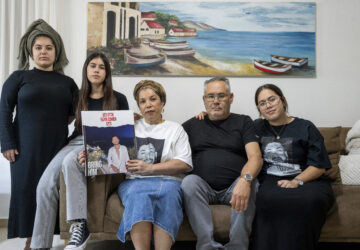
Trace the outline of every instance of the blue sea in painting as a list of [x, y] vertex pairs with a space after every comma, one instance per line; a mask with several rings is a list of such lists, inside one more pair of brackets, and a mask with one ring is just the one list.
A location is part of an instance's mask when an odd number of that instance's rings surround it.
[[270, 61], [270, 55], [275, 55], [291, 57], [307, 57], [309, 60], [309, 66], [315, 67], [315, 32], [250, 32], [228, 31], [197, 31], [197, 37], [166, 38], [171, 41], [187, 40], [192, 48], [196, 50], [201, 56], [217, 61], [236, 62], [241, 62], [252, 63], [254, 58], [255, 59]]

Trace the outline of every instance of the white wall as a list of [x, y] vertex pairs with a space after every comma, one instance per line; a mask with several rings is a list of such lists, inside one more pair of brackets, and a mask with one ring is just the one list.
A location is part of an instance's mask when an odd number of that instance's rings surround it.
[[[289, 103], [290, 114], [311, 120], [318, 126], [352, 126], [360, 117], [359, 105], [360, 85], [359, 78], [360, 54], [360, 14], [360, 0], [314, 0], [317, 4], [316, 61], [317, 78], [229, 78], [235, 97], [232, 107], [232, 112], [249, 114], [253, 119], [258, 116], [254, 103], [253, 96], [256, 89], [259, 85], [269, 82], [277, 84], [283, 91]], [[58, 4], [57, 29], [63, 38], [70, 63], [65, 70], [66, 74], [74, 78], [77, 83], [81, 83], [81, 69], [86, 56], [87, 12], [87, 0], [62, 0], [62, 4]], [[167, 91], [168, 101], [165, 107], [164, 118], [181, 123], [200, 111], [204, 109], [201, 98], [203, 90], [203, 81], [208, 78], [199, 77], [157, 77], [152, 79], [162, 83]], [[144, 77], [118, 77], [113, 79], [115, 89], [127, 95], [131, 110], [137, 110], [136, 104], [131, 96], [135, 84]], [[0, 186], [0, 193], [9, 192], [10, 181], [8, 168], [0, 158], [0, 183], [6, 183]], [[261, 0], [257, 2], [266, 2], [266, 0]]]

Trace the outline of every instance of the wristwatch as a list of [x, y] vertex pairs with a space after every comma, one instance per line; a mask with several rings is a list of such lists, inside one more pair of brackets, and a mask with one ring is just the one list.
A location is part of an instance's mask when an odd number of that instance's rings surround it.
[[252, 182], [253, 178], [252, 175], [247, 173], [248, 174], [246, 174], [241, 178], [243, 178], [247, 181], [250, 182]]
[[305, 185], [304, 184], [304, 182], [299, 178], [294, 178], [294, 180], [298, 182], [299, 186]]

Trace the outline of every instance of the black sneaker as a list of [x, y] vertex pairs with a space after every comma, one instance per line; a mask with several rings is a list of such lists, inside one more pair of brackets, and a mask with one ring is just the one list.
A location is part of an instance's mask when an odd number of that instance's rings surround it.
[[71, 236], [68, 245], [63, 249], [66, 250], [81, 250], [85, 249], [88, 239], [89, 241], [90, 236], [86, 221], [87, 220], [80, 220], [82, 221], [73, 222], [73, 223], [70, 228], [70, 230]]

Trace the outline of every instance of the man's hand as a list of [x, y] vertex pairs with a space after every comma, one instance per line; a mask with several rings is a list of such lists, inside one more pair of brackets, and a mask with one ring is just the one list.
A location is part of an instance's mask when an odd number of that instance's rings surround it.
[[152, 173], [152, 166], [154, 165], [145, 162], [141, 160], [129, 160], [127, 163], [126, 167], [127, 171], [133, 174], [146, 175], [151, 175]]
[[279, 182], [277, 183], [279, 187], [284, 188], [296, 188], [300, 185], [299, 184], [296, 180], [279, 180], [281, 181], [277, 181]]
[[86, 155], [85, 149], [80, 152], [79, 153], [77, 159], [79, 163], [82, 167], [85, 167], [85, 163]]
[[7, 150], [3, 152], [2, 153], [4, 157], [5, 158], [10, 162], [15, 162], [15, 155], [19, 155], [19, 153], [17, 149], [11, 149]]
[[230, 203], [233, 209], [237, 212], [244, 211], [247, 209], [250, 196], [251, 188], [251, 183], [247, 181], [243, 178], [239, 178], [239, 179], [233, 190], [232, 199], [231, 197]]

